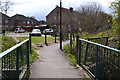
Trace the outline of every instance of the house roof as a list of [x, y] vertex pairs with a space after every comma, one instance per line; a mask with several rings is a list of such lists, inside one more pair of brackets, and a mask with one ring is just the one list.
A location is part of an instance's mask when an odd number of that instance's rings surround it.
[[[62, 6], [62, 12], [63, 10], [66, 14], [70, 15], [70, 10], [66, 8], [63, 8]], [[58, 13], [60, 9], [60, 8], [61, 7], [57, 6], [45, 17], [48, 17], [51, 13], [52, 15], [52, 11], [53, 13], [58, 7]], [[73, 10], [73, 14], [77, 14], [77, 15], [81, 13], [78, 12]]]
[[11, 18], [15, 20], [17, 19], [18, 20], [27, 20], [27, 16], [26, 18], [25, 16], [20, 14], [17, 14], [11, 17]]
[[1, 15], [2, 13], [2, 19], [10, 19], [10, 17], [5, 14], [1, 12], [0, 13]]
[[26, 20], [32, 21], [36, 21], [37, 23], [37, 20], [35, 18], [31, 17], [27, 17], [23, 15], [19, 14], [17, 14], [11, 17], [11, 18], [15, 20], [17, 19], [18, 20], [23, 20], [28, 21]]

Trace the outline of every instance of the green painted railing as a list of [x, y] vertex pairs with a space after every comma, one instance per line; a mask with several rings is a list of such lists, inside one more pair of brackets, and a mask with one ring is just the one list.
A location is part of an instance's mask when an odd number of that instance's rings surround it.
[[27, 78], [29, 75], [29, 48], [30, 50], [29, 45], [29, 39], [27, 39], [22, 42], [3, 52], [1, 54], [0, 52], [0, 57], [1, 65], [0, 63], [1, 73], [1, 78], [6, 80], [8, 79], [15, 80], [13, 79], [18, 80], [22, 78]]
[[[78, 61], [79, 65], [80, 65], [94, 78], [99, 80], [100, 79], [106, 79], [111, 80], [116, 79], [120, 79], [120, 65], [119, 67], [120, 63], [119, 59], [120, 57], [119, 58], [120, 52], [120, 50], [116, 49], [106, 46], [93, 42], [87, 40], [81, 39], [79, 39], [78, 54]], [[89, 45], [88, 47], [87, 54], [86, 52], [87, 45]]]

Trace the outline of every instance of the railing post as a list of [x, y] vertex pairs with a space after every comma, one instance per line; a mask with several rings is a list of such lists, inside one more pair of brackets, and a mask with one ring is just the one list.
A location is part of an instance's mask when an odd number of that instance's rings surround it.
[[30, 54], [31, 52], [31, 32], [29, 35], [29, 39], [30, 47]]
[[78, 56], [78, 63], [80, 66], [81, 62], [81, 50], [82, 44], [80, 43], [82, 43], [80, 39], [79, 42], [79, 48], [78, 53], [79, 51]]
[[19, 80], [19, 47], [17, 48], [16, 59], [16, 69], [17, 75], [16, 73], [17, 77], [16, 75], [17, 80]]
[[105, 46], [109, 45], [108, 44], [108, 37], [106, 38], [106, 42]]
[[55, 33], [55, 43], [57, 43], [56, 40], [56, 30]]
[[0, 80], [2, 80], [2, 70], [3, 62], [2, 58], [0, 58]]
[[117, 68], [118, 66], [117, 78], [118, 80], [119, 78], [119, 61], [120, 53], [118, 53], [118, 61], [117, 66], [118, 64]]
[[95, 76], [96, 80], [98, 79], [98, 46], [96, 46], [96, 69]]
[[29, 41], [27, 41], [27, 77], [29, 77], [30, 70], [29, 63]]
[[45, 30], [45, 44], [47, 47], [47, 35]]
[[78, 48], [79, 40], [79, 36], [77, 34], [76, 39], [76, 46], [77, 50], [76, 48], [76, 53], [77, 63], [78, 61]]

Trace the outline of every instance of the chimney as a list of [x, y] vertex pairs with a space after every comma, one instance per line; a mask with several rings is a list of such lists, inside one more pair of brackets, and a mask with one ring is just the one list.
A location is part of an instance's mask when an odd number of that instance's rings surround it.
[[73, 10], [72, 6], [71, 8], [70, 6], [70, 12], [74, 11]]

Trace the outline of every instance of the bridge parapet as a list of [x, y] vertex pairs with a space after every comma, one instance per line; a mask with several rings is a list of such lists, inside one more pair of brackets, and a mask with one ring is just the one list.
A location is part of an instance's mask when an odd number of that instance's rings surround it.
[[[100, 44], [90, 41], [82, 39], [79, 39], [78, 52], [78, 61], [79, 65], [81, 65], [93, 78], [100, 79], [104, 78], [109, 79], [119, 79], [120, 77], [120, 59], [119, 54], [120, 56], [120, 50], [116, 49]], [[87, 48], [87, 52], [86, 50]]]
[[[30, 50], [29, 45], [29, 39], [27, 39], [23, 41], [9, 49], [1, 53], [0, 54], [0, 70], [2, 74], [1, 73], [1, 78], [4, 79], [13, 79], [18, 80], [22, 78], [27, 78], [29, 75], [29, 48]], [[26, 74], [26, 76], [23, 75]]]

